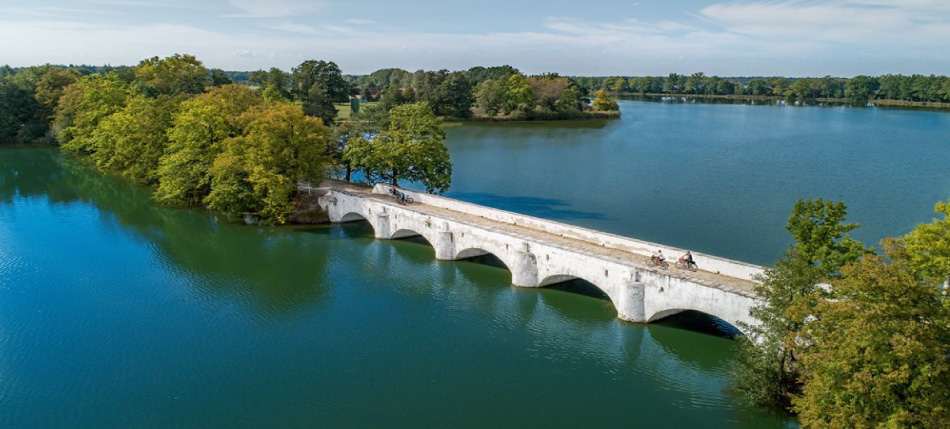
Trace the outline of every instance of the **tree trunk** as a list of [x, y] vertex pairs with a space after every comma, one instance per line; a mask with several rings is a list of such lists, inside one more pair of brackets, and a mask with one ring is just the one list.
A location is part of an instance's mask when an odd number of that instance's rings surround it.
[[349, 182], [351, 179], [351, 175], [352, 169], [351, 165], [349, 162], [345, 163], [345, 181]]

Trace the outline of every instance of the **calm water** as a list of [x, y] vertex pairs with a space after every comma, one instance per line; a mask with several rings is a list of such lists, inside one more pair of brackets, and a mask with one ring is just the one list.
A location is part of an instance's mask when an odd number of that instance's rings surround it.
[[50, 150], [0, 150], [0, 428], [219, 427], [781, 427], [793, 424], [787, 419], [738, 405], [726, 392], [725, 366], [732, 353], [732, 340], [670, 326], [619, 323], [610, 302], [560, 290], [518, 290], [510, 287], [510, 273], [490, 265], [435, 261], [431, 247], [412, 241], [376, 241], [365, 224], [326, 227], [276, 228], [238, 226], [208, 212], [154, 207], [145, 191], [97, 173]]
[[450, 128], [448, 141], [454, 165], [453, 184], [448, 196], [478, 203], [753, 263], [772, 264], [790, 241], [783, 227], [797, 198], [843, 199], [849, 207], [849, 220], [863, 225], [853, 235], [873, 247], [884, 237], [904, 235], [918, 223], [931, 221], [935, 202], [950, 199], [950, 113], [849, 107], [812, 107], [669, 103], [621, 101], [623, 117], [620, 121], [534, 124], [470, 125]]

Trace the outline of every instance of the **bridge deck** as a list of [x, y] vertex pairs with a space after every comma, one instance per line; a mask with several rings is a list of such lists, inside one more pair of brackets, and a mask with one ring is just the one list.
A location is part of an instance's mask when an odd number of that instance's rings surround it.
[[689, 280], [697, 283], [747, 296], [754, 296], [753, 289], [755, 282], [701, 270], [694, 272], [679, 269], [671, 262], [669, 268], [665, 270], [651, 265], [648, 257], [622, 250], [603, 246], [579, 239], [567, 237], [519, 225], [502, 222], [466, 213], [420, 203], [398, 204], [392, 197], [371, 192], [371, 188], [364, 188], [340, 182], [328, 181], [323, 183], [322, 187], [359, 196], [363, 198], [372, 199], [382, 204], [401, 209], [409, 210], [511, 236], [522, 238], [528, 241], [538, 242], [565, 250], [585, 254], [634, 268], [641, 271], [662, 271], [669, 275]]

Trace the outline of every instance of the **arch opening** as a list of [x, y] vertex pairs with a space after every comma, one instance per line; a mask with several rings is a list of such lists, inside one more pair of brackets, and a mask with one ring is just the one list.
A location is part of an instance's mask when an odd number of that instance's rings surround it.
[[462, 260], [479, 264], [486, 265], [511, 271], [507, 264], [494, 254], [483, 249], [473, 248], [466, 248], [456, 254], [456, 260]]
[[363, 237], [371, 237], [375, 235], [375, 228], [370, 221], [358, 213], [350, 212], [342, 217], [338, 226], [338, 230], [341, 231], [344, 236], [352, 238]]
[[342, 216], [340, 221], [341, 223], [352, 222], [364, 221], [368, 222], [367, 218], [361, 214], [354, 212], [348, 212]]
[[546, 278], [540, 282], [539, 287], [544, 287], [548, 289], [562, 291], [581, 295], [607, 301], [612, 302], [610, 296], [602, 289], [592, 282], [585, 279], [569, 275], [553, 275]]
[[415, 231], [407, 229], [399, 229], [393, 233], [390, 237], [390, 239], [417, 242], [424, 242], [431, 245], [431, 243], [421, 234]]
[[698, 310], [682, 309], [670, 309], [658, 313], [650, 318], [650, 322], [665, 326], [697, 332], [730, 339], [744, 334], [738, 327], [718, 317]]

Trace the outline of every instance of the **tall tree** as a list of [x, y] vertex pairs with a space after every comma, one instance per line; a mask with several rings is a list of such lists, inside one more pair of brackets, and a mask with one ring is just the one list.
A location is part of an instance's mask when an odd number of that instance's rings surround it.
[[154, 57], [142, 61], [134, 70], [136, 81], [148, 96], [187, 94], [201, 94], [212, 82], [212, 78], [208, 71], [201, 62], [191, 55], [176, 54], [165, 58]]
[[91, 138], [93, 133], [100, 121], [124, 108], [130, 94], [127, 84], [119, 80], [117, 75], [110, 73], [104, 76], [95, 74], [83, 77], [64, 89], [56, 110], [53, 128], [58, 140], [66, 150], [86, 154], [94, 153], [97, 149], [94, 142]]
[[164, 203], [193, 204], [200, 204], [210, 191], [210, 182], [209, 171], [216, 155], [222, 151], [221, 142], [230, 137], [240, 136], [243, 132], [244, 118], [242, 114], [251, 107], [261, 104], [262, 100], [258, 92], [248, 87], [239, 85], [227, 85], [219, 87], [214, 87], [207, 93], [183, 102], [168, 132], [168, 143], [164, 156], [160, 159], [158, 170], [159, 185], [154, 196], [157, 200]]
[[297, 180], [313, 180], [325, 176], [326, 158], [323, 152], [330, 135], [330, 130], [318, 119], [304, 115], [300, 107], [287, 101], [253, 106], [243, 115], [242, 122], [246, 123], [243, 135], [222, 141], [222, 150], [216, 157], [210, 171], [210, 191], [205, 201], [209, 208], [237, 214], [252, 213], [269, 222], [283, 223], [286, 215], [292, 211], [291, 199], [297, 188]]
[[941, 306], [938, 293], [930, 283], [913, 274], [898, 258], [891, 265], [879, 256], [866, 256], [860, 261], [844, 268], [842, 278], [834, 282], [831, 296], [798, 311], [808, 316], [795, 344], [799, 351], [804, 384], [801, 395], [795, 398], [794, 405], [803, 426], [840, 428], [871, 427], [943, 428], [950, 419], [950, 311]]
[[846, 264], [856, 261], [865, 251], [862, 245], [846, 235], [858, 225], [844, 223], [847, 212], [844, 203], [819, 200], [798, 200], [786, 226], [795, 241], [773, 268], [766, 269], [754, 291], [763, 303], [754, 307], [750, 312], [762, 324], [746, 327], [749, 336], [739, 339], [737, 356], [730, 369], [734, 389], [750, 403], [787, 409], [790, 405], [790, 399], [800, 388], [799, 374], [795, 365], [794, 343], [809, 313], [800, 311], [827, 297], [827, 289], [820, 284], [827, 279], [840, 277], [839, 269]]
[[440, 121], [426, 103], [414, 103], [399, 106], [390, 111], [390, 126], [374, 137], [360, 136], [351, 139], [344, 153], [344, 159], [365, 172], [370, 180], [383, 179], [394, 185], [398, 185], [400, 179], [422, 184], [428, 192], [443, 193], [450, 187], [452, 165], [447, 149], [444, 144], [445, 134], [440, 125]]

